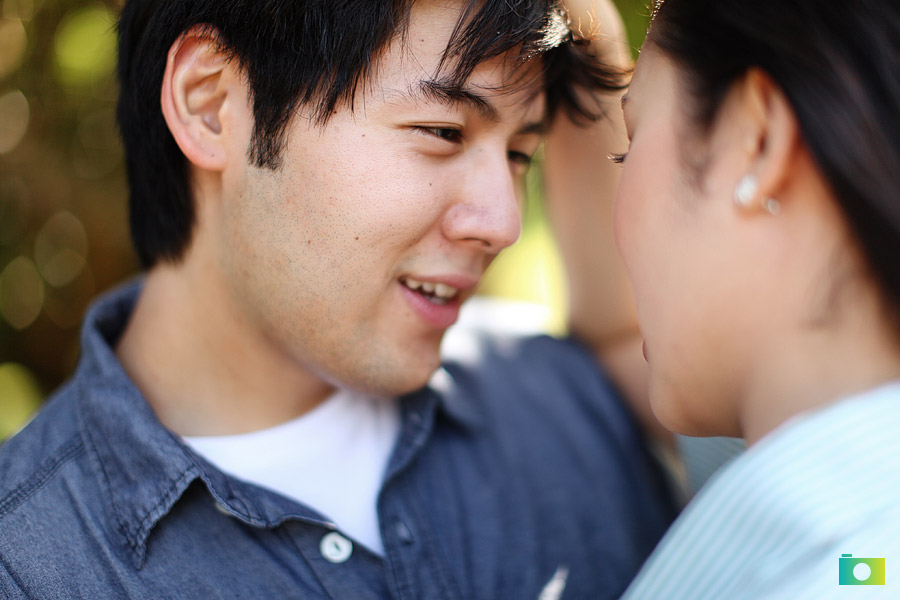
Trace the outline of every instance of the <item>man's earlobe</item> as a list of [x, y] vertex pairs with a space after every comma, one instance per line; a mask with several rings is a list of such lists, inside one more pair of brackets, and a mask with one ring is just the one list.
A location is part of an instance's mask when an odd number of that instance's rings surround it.
[[226, 54], [219, 49], [214, 32], [207, 28], [195, 27], [183, 34], [172, 46], [169, 51], [161, 89], [161, 108], [169, 129], [181, 150], [190, 163], [201, 169], [216, 171], [224, 169], [228, 143], [223, 137], [223, 112], [233, 79], [230, 75], [232, 66]]

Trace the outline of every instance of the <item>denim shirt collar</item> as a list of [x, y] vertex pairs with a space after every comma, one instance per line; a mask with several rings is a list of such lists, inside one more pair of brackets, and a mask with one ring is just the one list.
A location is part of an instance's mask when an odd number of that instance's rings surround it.
[[[83, 401], [79, 408], [80, 427], [89, 448], [98, 462], [102, 488], [106, 490], [111, 509], [112, 528], [120, 533], [136, 567], [140, 568], [144, 561], [148, 539], [154, 528], [171, 510], [191, 484], [199, 479], [209, 492], [218, 509], [254, 527], [274, 527], [291, 518], [334, 527], [321, 514], [282, 496], [243, 482], [220, 471], [191, 450], [177, 436], [162, 425], [115, 355], [114, 347], [125, 328], [142, 289], [142, 280], [137, 279], [108, 294], [93, 305], [86, 316], [82, 334], [82, 358], [75, 376], [75, 384], [81, 387]], [[478, 427], [481, 421], [478, 412], [464, 398], [452, 393], [452, 377], [441, 369], [430, 386], [401, 398], [402, 429], [387, 471], [385, 483], [409, 466], [432, 434], [436, 421], [444, 417], [461, 427]]]

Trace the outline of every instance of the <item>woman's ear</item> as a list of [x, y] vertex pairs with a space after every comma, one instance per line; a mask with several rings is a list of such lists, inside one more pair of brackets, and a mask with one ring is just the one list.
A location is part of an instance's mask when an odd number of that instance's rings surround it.
[[751, 206], [764, 206], [773, 199], [781, 201], [781, 194], [790, 184], [791, 166], [796, 158], [795, 153], [802, 151], [797, 120], [789, 101], [771, 77], [759, 69], [750, 68], [741, 85], [741, 103], [750, 124], [747, 149], [750, 154], [750, 173], [755, 182], [754, 201], [747, 204]]
[[220, 171], [225, 167], [228, 150], [228, 131], [223, 132], [224, 112], [229, 105], [237, 105], [235, 99], [228, 96], [237, 94], [241, 80], [227, 54], [220, 49], [214, 31], [207, 27], [197, 26], [182, 34], [169, 50], [161, 88], [161, 105], [163, 114], [169, 129], [179, 147], [189, 162], [199, 168], [212, 171]]

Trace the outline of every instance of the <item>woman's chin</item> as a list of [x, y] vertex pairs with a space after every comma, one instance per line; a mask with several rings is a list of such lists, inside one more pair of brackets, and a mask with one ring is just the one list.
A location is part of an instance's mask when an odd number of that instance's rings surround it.
[[659, 422], [667, 429], [676, 434], [694, 437], [712, 437], [716, 436], [739, 437], [740, 433], [733, 418], [722, 410], [712, 411], [711, 408], [723, 408], [720, 401], [705, 399], [695, 393], [686, 393], [651, 385], [650, 396], [651, 409]]

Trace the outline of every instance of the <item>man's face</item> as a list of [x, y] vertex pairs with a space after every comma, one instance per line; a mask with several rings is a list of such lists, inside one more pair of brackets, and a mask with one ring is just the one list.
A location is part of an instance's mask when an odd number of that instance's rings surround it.
[[[469, 297], [493, 257], [516, 240], [520, 231], [520, 199], [527, 160], [539, 144], [544, 101], [532, 88], [498, 91], [511, 77], [506, 57], [481, 64], [466, 84], [472, 96], [453, 102], [423, 92], [422, 81], [431, 81], [460, 12], [454, 3], [417, 2], [414, 7], [407, 37], [391, 45], [378, 61], [371, 80], [362, 85], [353, 111], [340, 106], [325, 126], [316, 125], [304, 111], [292, 121], [278, 171], [234, 163], [223, 174], [222, 202], [210, 228], [219, 266], [242, 319], [263, 336], [269, 346], [325, 380], [380, 395], [395, 395], [421, 387], [439, 364], [439, 346], [444, 332], [456, 319], [461, 302]], [[234, 140], [246, 150], [252, 123], [248, 122], [245, 139]]]

